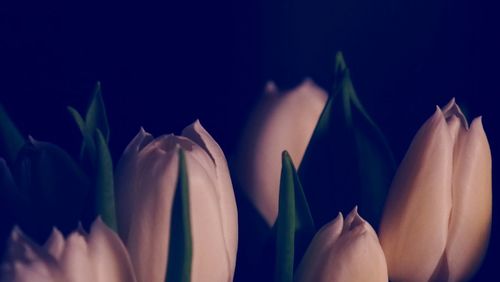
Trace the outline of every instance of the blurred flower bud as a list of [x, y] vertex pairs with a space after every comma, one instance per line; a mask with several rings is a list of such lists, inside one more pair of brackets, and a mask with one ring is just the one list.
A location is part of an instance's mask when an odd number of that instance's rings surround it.
[[281, 153], [286, 149], [295, 164], [300, 164], [319, 118], [327, 99], [327, 93], [314, 84], [311, 80], [307, 79], [301, 85], [290, 91], [280, 94], [273, 82], [268, 83], [265, 93], [252, 115], [243, 136], [236, 162], [236, 168], [239, 183], [269, 225], [273, 225], [277, 218], [281, 164]]
[[79, 231], [75, 231], [66, 238], [55, 228], [43, 247], [38, 245], [25, 236], [18, 227], [14, 228], [7, 243], [7, 252], [0, 268], [0, 281], [23, 282], [39, 281], [44, 282], [74, 282], [83, 281], [110, 282], [132, 282], [136, 281], [127, 251], [119, 237], [98, 218], [93, 224], [89, 234]]

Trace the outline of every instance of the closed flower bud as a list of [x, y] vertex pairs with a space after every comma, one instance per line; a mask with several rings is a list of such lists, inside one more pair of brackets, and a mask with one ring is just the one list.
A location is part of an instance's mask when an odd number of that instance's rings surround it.
[[327, 282], [360, 281], [384, 282], [388, 281], [387, 271], [387, 267], [384, 255], [376, 234], [370, 224], [360, 217], [355, 207], [344, 220], [341, 213], [332, 221], [323, 227], [315, 236], [302, 260], [296, 273], [295, 281], [323, 281]]
[[491, 178], [491, 155], [487, 138], [483, 129], [480, 117], [475, 119], [469, 128], [466, 119], [453, 99], [443, 110], [437, 108], [433, 116], [420, 128], [413, 141], [394, 178], [386, 204], [379, 234], [381, 243], [386, 255], [391, 281], [426, 281], [430, 279], [442, 281], [462, 281], [470, 277], [479, 266], [488, 244], [491, 223], [492, 203]]
[[172, 206], [179, 168], [179, 149], [184, 150], [186, 163], [189, 192], [190, 221], [193, 253], [191, 277], [191, 281], [232, 281], [235, 265], [237, 246], [237, 214], [234, 194], [225, 157], [219, 146], [198, 121], [184, 129], [182, 136], [164, 135], [155, 139], [142, 129], [126, 148], [118, 166], [116, 175], [117, 191], [117, 212], [119, 231], [128, 249], [139, 281], [164, 281], [167, 268]]
[[76, 282], [83, 281], [110, 282], [132, 282], [136, 281], [128, 254], [120, 238], [98, 218], [92, 225], [89, 235], [80, 231], [73, 232], [66, 238], [55, 228], [44, 246], [39, 246], [24, 235], [18, 227], [14, 228], [7, 243], [7, 252], [0, 269], [0, 281], [21, 282], [39, 281], [44, 282]]
[[279, 186], [281, 166], [281, 154], [284, 150], [288, 151], [294, 163], [299, 165], [301, 161], [327, 99], [327, 93], [310, 80], [305, 80], [300, 86], [288, 92], [280, 93], [274, 84], [270, 82], [266, 88], [266, 92], [257, 106], [250, 119], [244, 134], [236, 163], [239, 183], [245, 192], [270, 226], [276, 221], [278, 210]]

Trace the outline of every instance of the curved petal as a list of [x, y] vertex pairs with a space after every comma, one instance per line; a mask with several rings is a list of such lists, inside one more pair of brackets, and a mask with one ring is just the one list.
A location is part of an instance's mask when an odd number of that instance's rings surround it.
[[97, 279], [94, 281], [105, 282], [135, 282], [136, 280], [133, 271], [131, 262], [126, 249], [116, 233], [115, 233], [104, 224], [99, 217], [93, 224], [88, 239], [88, 247], [90, 258], [93, 264], [95, 274]]
[[134, 195], [135, 203], [131, 212], [130, 225], [126, 244], [138, 281], [163, 281], [165, 277], [170, 231], [170, 218], [172, 203], [178, 170], [178, 157], [175, 150], [165, 151], [154, 148], [144, 148], [135, 165], [137, 169], [131, 183], [141, 191]]
[[216, 189], [222, 221], [226, 246], [229, 256], [232, 272], [235, 268], [238, 240], [238, 223], [237, 210], [234, 192], [229, 170], [225, 156], [221, 148], [208, 132], [204, 129], [199, 120], [197, 120], [183, 130], [182, 135], [188, 137], [199, 145], [211, 156], [215, 163], [216, 177], [217, 184]]
[[94, 270], [92, 262], [90, 258], [88, 247], [85, 237], [78, 232], [74, 232], [67, 238], [64, 250], [59, 261], [62, 271], [66, 281], [77, 282], [96, 281], [96, 274]]
[[337, 217], [329, 223], [322, 227], [315, 235], [302, 259], [300, 264], [295, 273], [295, 281], [319, 281], [322, 274], [328, 267], [325, 262], [332, 245], [335, 243], [342, 232], [343, 226], [343, 217], [340, 212]]
[[431, 277], [443, 254], [446, 245], [451, 207], [451, 194], [453, 147], [452, 139], [443, 113], [437, 108], [434, 114], [420, 129], [414, 138], [407, 153], [399, 167], [390, 189], [381, 223], [379, 234], [380, 241], [386, 256], [390, 278], [397, 281], [413, 280], [420, 281], [427, 281]]
[[58, 260], [60, 259], [63, 253], [65, 246], [65, 240], [63, 236], [60, 231], [56, 228], [54, 227], [51, 234], [49, 238], [44, 245], [44, 247], [51, 256]]
[[208, 173], [192, 154], [188, 151], [186, 154], [186, 160], [189, 191], [190, 213], [192, 236], [193, 251], [192, 272], [192, 281], [232, 281], [233, 270], [230, 262], [229, 255], [224, 238], [224, 232], [222, 222], [222, 217], [216, 190], [216, 183], [212, 182]]
[[327, 99], [327, 94], [310, 80], [305, 80], [301, 85], [287, 93], [278, 96], [275, 85], [268, 86], [266, 90], [271, 92], [266, 93], [253, 113], [243, 136], [237, 159], [238, 180], [245, 191], [270, 226], [274, 225], [278, 210], [279, 185], [281, 166], [281, 152], [287, 150], [295, 164], [300, 165], [306, 149]]
[[465, 281], [478, 267], [487, 248], [492, 217], [492, 171], [491, 154], [487, 138], [482, 125], [481, 118], [476, 118], [472, 123], [469, 131], [460, 133], [456, 144], [453, 177], [453, 204], [446, 253], [450, 281]]
[[124, 151], [117, 165], [115, 174], [116, 200], [118, 230], [121, 237], [126, 242], [128, 236], [131, 213], [135, 202], [134, 198], [136, 186], [135, 187], [130, 179], [134, 177], [134, 173], [136, 169], [134, 159], [143, 148], [153, 140], [152, 134], [147, 133], [141, 126], [139, 133], [133, 138]]
[[55, 260], [44, 250], [24, 235], [18, 227], [14, 227], [9, 238], [5, 255], [1, 266], [0, 267], [0, 278], [4, 281], [24, 282], [37, 281], [47, 281], [62, 282], [63, 280], [59, 269]]
[[[381, 247], [375, 232], [371, 226], [359, 216], [356, 207], [346, 218], [343, 222], [340, 214], [327, 229], [323, 228], [314, 238], [297, 272], [296, 281], [373, 281], [375, 282], [388, 280], [386, 261]], [[321, 233], [330, 233], [328, 237]]]

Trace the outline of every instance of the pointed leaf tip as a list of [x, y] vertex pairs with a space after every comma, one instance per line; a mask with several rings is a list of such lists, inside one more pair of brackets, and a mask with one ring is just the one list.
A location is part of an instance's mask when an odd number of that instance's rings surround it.
[[282, 167], [279, 197], [279, 206], [278, 217], [276, 223], [276, 257], [275, 280], [280, 282], [293, 281], [294, 262], [299, 259], [305, 250], [303, 246], [307, 246], [314, 232], [314, 225], [310, 211], [295, 168], [289, 154], [286, 150], [282, 152]]
[[10, 163], [14, 162], [16, 158], [18, 153], [26, 142], [24, 138], [10, 118], [6, 111], [5, 111], [3, 107], [0, 103], [0, 155], [6, 158]]
[[110, 133], [108, 121], [105, 107], [101, 89], [101, 85], [98, 81], [95, 88], [93, 97], [87, 111], [85, 120], [87, 129], [91, 135], [96, 128], [99, 128], [105, 138], [106, 142], [108, 142]]
[[343, 54], [341, 51], [339, 51], [336, 53], [335, 64], [335, 72], [343, 72], [348, 69], [347, 68]]

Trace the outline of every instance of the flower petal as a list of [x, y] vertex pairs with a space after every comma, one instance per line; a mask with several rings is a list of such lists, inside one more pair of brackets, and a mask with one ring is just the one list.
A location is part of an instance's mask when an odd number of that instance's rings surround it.
[[420, 129], [414, 138], [407, 153], [399, 167], [390, 189], [380, 227], [379, 237], [386, 256], [390, 278], [397, 281], [406, 280], [427, 281], [431, 277], [443, 254], [447, 239], [449, 218], [451, 209], [451, 193], [453, 150], [452, 139], [443, 113], [438, 107], [435, 113]]
[[97, 279], [94, 281], [105, 282], [132, 282], [136, 281], [133, 271], [131, 262], [126, 249], [116, 233], [115, 233], [98, 218], [93, 224], [88, 239], [88, 247], [90, 258], [93, 264], [95, 274]]
[[446, 253], [450, 281], [465, 281], [479, 266], [488, 244], [492, 215], [492, 171], [491, 154], [487, 138], [482, 125], [481, 118], [476, 118], [471, 125], [470, 130], [459, 135], [455, 148], [455, 155], [453, 175], [453, 204]]
[[4, 281], [24, 282], [37, 281], [49, 281], [60, 282], [64, 281], [62, 277], [56, 262], [48, 253], [24, 235], [18, 227], [14, 227], [8, 240], [6, 253], [1, 266], [0, 267], [0, 278]]
[[342, 216], [340, 215], [331, 223], [317, 233], [306, 253], [296, 273], [296, 281], [387, 281], [388, 279], [385, 257], [375, 232], [371, 226], [363, 219], [359, 215], [355, 207], [342, 223]]
[[217, 186], [216, 187], [217, 197], [219, 202], [220, 212], [222, 219], [221, 221], [223, 226], [225, 243], [229, 256], [231, 267], [234, 271], [236, 263], [236, 257], [238, 241], [238, 223], [237, 210], [234, 192], [229, 170], [225, 156], [221, 148], [208, 132], [204, 129], [198, 119], [195, 122], [183, 130], [182, 135], [191, 139], [204, 149], [213, 159], [215, 163], [216, 177]]
[[139, 132], [128, 145], [118, 163], [116, 169], [115, 177], [117, 218], [119, 234], [124, 241], [126, 241], [128, 236], [130, 226], [131, 213], [134, 209], [133, 206], [135, 202], [134, 196], [136, 193], [135, 189], [138, 187], [134, 183], [130, 181], [130, 178], [137, 169], [135, 166], [136, 162], [134, 160], [139, 152], [148, 144], [153, 140], [152, 135], [148, 133], [141, 127]]
[[237, 161], [238, 180], [243, 188], [270, 226], [274, 224], [278, 211], [279, 185], [281, 166], [281, 152], [287, 150], [296, 166], [300, 165], [306, 149], [327, 99], [327, 93], [317, 86], [310, 80], [305, 80], [299, 87], [281, 95], [277, 95], [275, 85], [266, 87], [271, 92], [264, 95], [250, 119], [248, 126], [244, 133]]

